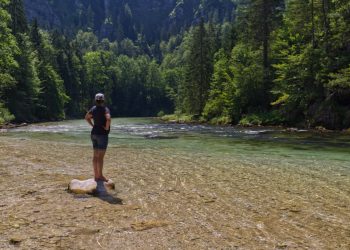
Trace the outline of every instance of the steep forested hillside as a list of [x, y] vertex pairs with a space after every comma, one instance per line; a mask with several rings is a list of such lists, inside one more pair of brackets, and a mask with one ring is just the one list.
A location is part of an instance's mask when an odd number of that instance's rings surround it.
[[152, 42], [168, 39], [171, 35], [175, 35], [192, 25], [199, 22], [200, 17], [204, 17], [207, 20], [211, 19], [216, 22], [227, 21], [231, 20], [233, 16], [234, 5], [232, 0], [155, 0], [66, 0], [25, 0], [26, 12], [30, 21], [37, 18], [40, 25], [45, 28], [51, 29], [55, 28], [60, 29], [69, 34], [74, 34], [79, 29], [92, 31], [100, 38], [107, 38], [120, 41], [125, 38], [136, 40], [139, 35], [143, 36], [148, 42]]
[[[230, 0], [214, 1], [187, 0], [187, 1], [131, 0], [74, 0], [12, 0], [2, 0], [1, 8], [4, 14], [3, 25], [14, 49], [8, 51], [9, 60], [6, 62], [11, 69], [6, 72], [10, 80], [2, 83], [0, 92], [2, 113], [2, 122], [10, 120], [23, 121], [55, 120], [67, 117], [81, 117], [92, 103], [95, 92], [104, 92], [113, 115], [122, 116], [146, 116], [155, 115], [160, 111], [167, 113], [174, 111], [173, 90], [179, 82], [170, 83], [170, 79], [178, 80], [176, 76], [161, 68], [160, 63], [165, 55], [174, 51], [182, 42], [183, 38], [190, 27], [199, 23], [203, 19], [217, 24], [231, 21], [235, 5]], [[4, 45], [10, 42], [6, 40]]]
[[145, 116], [175, 113], [167, 119], [206, 121], [217, 124], [266, 125], [283, 125], [307, 127], [320, 126], [333, 129], [350, 128], [350, 2], [346, 0], [161, 0], [23, 0], [0, 0], [0, 109], [0, 124], [9, 120], [24, 121], [55, 120], [70, 117], [81, 117], [93, 102], [95, 92], [104, 92], [113, 116]]

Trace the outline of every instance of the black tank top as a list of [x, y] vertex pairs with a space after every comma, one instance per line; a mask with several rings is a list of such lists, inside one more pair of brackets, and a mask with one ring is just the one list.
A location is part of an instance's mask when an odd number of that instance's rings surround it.
[[108, 108], [104, 106], [95, 106], [91, 108], [89, 112], [92, 116], [94, 121], [94, 125], [92, 129], [91, 134], [98, 135], [108, 135], [110, 131], [105, 130], [104, 128], [106, 125], [106, 119], [105, 114], [110, 112]]

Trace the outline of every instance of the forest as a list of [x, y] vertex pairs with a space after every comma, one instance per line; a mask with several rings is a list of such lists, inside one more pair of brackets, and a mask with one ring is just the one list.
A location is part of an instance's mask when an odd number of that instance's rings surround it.
[[[116, 117], [161, 116], [165, 119], [186, 122], [206, 122], [214, 124], [265, 125], [280, 125], [310, 128], [319, 127], [330, 129], [346, 129], [350, 127], [350, 0], [297, 0], [173, 1], [175, 8], [170, 14], [182, 13], [177, 22], [157, 21], [172, 15], [146, 16], [134, 15], [133, 1], [119, 1], [120, 5], [109, 8], [109, 13], [93, 13], [99, 9], [93, 6], [93, 2], [81, 6], [80, 16], [65, 17], [59, 25], [49, 25], [36, 16], [28, 18], [23, 0], [0, 0], [0, 124], [11, 122], [34, 122], [81, 118], [93, 103], [94, 94], [98, 92], [105, 93], [112, 115]], [[51, 1], [57, 7], [60, 1]]]

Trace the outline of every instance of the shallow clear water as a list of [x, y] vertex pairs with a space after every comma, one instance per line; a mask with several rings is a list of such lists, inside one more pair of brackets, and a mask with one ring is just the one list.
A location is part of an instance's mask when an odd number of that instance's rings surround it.
[[[174, 152], [201, 153], [209, 156], [232, 157], [237, 157], [241, 159], [258, 160], [268, 159], [282, 162], [290, 162], [317, 161], [322, 162], [326, 161], [334, 167], [339, 167], [350, 172], [350, 135], [336, 132], [328, 133], [319, 133], [302, 130], [290, 132], [283, 129], [269, 128], [251, 128], [223, 127], [203, 125], [170, 124], [160, 123], [156, 119], [145, 118], [118, 118], [113, 120], [110, 138], [110, 147], [117, 147], [124, 146], [129, 147], [159, 149]], [[91, 129], [84, 120], [74, 120], [54, 123], [47, 123], [32, 125], [11, 130], [5, 136], [43, 140], [90, 145], [89, 133]]]
[[[350, 241], [350, 135], [343, 133], [320, 133], [308, 131], [289, 132], [283, 129], [223, 127], [200, 125], [164, 124], [154, 119], [134, 118], [113, 119], [109, 146], [105, 163], [105, 174], [115, 180], [117, 193], [112, 193], [122, 200], [125, 206], [115, 207], [97, 199], [74, 200], [65, 190], [67, 182], [78, 176], [85, 178], [92, 175], [91, 158], [90, 126], [82, 120], [37, 124], [0, 133], [0, 180], [3, 188], [0, 193], [0, 213], [4, 215], [0, 223], [0, 249], [8, 249], [8, 238], [15, 232], [35, 237], [22, 242], [24, 248], [32, 249], [39, 241], [47, 244], [46, 232], [58, 232], [62, 235], [74, 235], [62, 241], [65, 246], [78, 245], [83, 249], [91, 247], [99, 248], [96, 239], [106, 239], [101, 243], [108, 248], [115, 248], [121, 243], [126, 245], [119, 247], [135, 249], [147, 242], [153, 247], [156, 242], [164, 248], [199, 249], [349, 249]], [[136, 222], [169, 222], [168, 226], [140, 232], [134, 232], [130, 223]], [[91, 227], [91, 220], [102, 229], [92, 235], [75, 235], [72, 230]], [[18, 218], [24, 221], [19, 229], [13, 228], [13, 224], [18, 223]], [[85, 209], [81, 202], [85, 202], [90, 205]], [[44, 212], [33, 213], [39, 209]]]

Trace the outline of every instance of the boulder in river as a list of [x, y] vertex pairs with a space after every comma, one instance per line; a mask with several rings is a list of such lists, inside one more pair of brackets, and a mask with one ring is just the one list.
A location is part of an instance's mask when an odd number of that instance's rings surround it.
[[108, 190], [112, 190], [115, 189], [115, 185], [113, 181], [109, 178], [108, 182], [98, 181], [94, 181], [96, 180], [92, 178], [90, 179], [84, 180], [80, 180], [74, 179], [69, 183], [68, 190], [73, 193], [78, 194], [94, 194]]
[[153, 134], [149, 135], [145, 135], [144, 138], [149, 139], [159, 139], [157, 140], [166, 139], [176, 139], [180, 138], [178, 136], [166, 135], [156, 135]]

